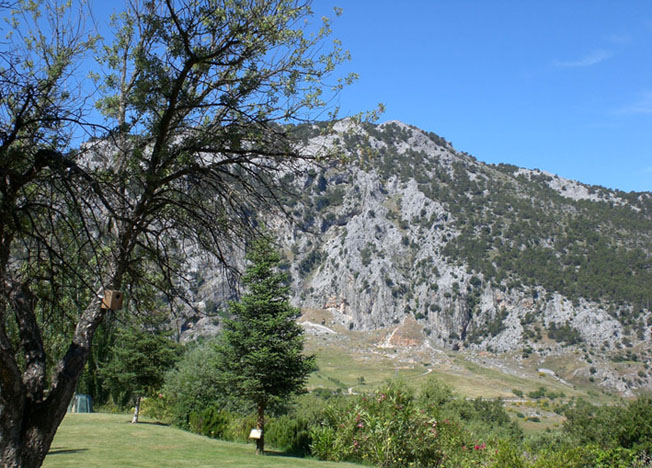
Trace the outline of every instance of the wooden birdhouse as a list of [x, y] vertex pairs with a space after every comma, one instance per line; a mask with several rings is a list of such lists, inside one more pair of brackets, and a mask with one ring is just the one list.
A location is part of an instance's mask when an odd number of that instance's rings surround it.
[[106, 290], [105, 289], [101, 307], [104, 309], [109, 309], [114, 311], [121, 309], [123, 301], [123, 294], [121, 291], [113, 290]]

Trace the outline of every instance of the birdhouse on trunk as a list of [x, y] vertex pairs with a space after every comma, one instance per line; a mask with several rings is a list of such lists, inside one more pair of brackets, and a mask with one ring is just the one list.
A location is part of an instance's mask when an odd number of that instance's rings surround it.
[[119, 310], [122, 306], [123, 298], [123, 294], [121, 291], [113, 290], [105, 290], [102, 302], [101, 308], [106, 309], [114, 310]]

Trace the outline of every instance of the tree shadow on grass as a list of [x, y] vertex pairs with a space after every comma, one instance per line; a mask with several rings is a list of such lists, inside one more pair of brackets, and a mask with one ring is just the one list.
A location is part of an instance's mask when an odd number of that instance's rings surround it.
[[306, 457], [296, 453], [289, 452], [285, 452], [265, 449], [264, 455], [267, 456], [277, 457], [292, 458], [306, 458]]
[[169, 424], [168, 424], [156, 421], [140, 421], [137, 423], [134, 424], [141, 425], [149, 425], [162, 426], [167, 427], [171, 425]]
[[49, 450], [48, 455], [65, 454], [70, 454], [84, 452], [89, 450], [85, 448], [79, 449], [70, 449], [54, 447]]
[[151, 425], [168, 427], [171, 425], [169, 424], [156, 421], [139, 421], [136, 423], [132, 423], [132, 421], [130, 420], [126, 420], [121, 423], [125, 424], [144, 425]]

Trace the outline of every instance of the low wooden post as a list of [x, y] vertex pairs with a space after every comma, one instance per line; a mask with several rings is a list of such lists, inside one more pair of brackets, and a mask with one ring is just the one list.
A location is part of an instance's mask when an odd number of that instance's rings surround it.
[[260, 451], [260, 440], [262, 439], [263, 435], [262, 431], [260, 429], [254, 428], [255, 429], [251, 429], [249, 436], [250, 439], [254, 439], [256, 442], [256, 453], [257, 455], [262, 454]]
[[257, 411], [257, 430], [259, 431], [260, 437], [256, 441], [256, 455], [264, 455], [264, 417], [265, 405], [259, 401]]

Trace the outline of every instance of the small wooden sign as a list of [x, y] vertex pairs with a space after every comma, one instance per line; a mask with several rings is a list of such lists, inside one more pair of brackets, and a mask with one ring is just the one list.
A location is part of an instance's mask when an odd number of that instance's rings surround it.
[[252, 429], [249, 436], [250, 439], [260, 439], [262, 435], [262, 431], [258, 429]]
[[105, 289], [101, 307], [104, 309], [117, 310], [121, 309], [123, 301], [123, 294], [121, 291], [113, 290], [106, 290]]

